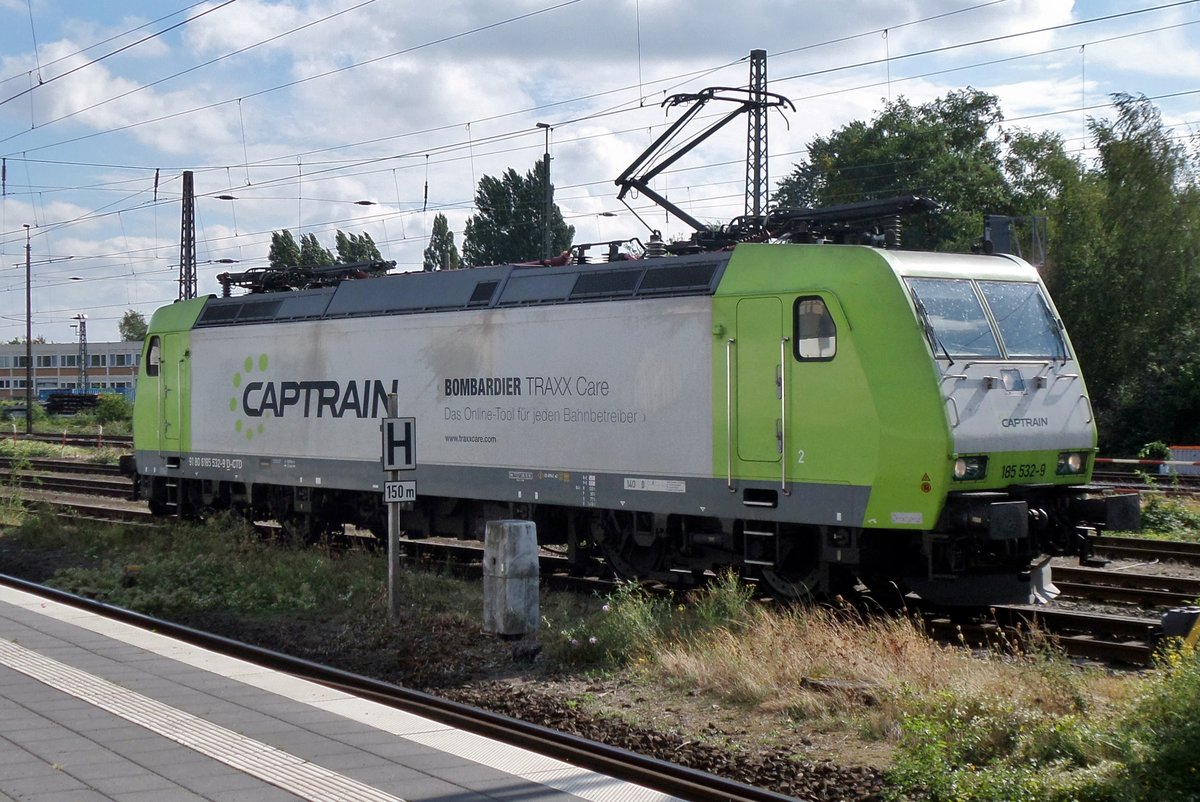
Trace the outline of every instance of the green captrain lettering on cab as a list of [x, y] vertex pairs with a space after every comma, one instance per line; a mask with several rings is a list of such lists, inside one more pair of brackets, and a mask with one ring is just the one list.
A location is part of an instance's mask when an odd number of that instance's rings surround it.
[[241, 398], [242, 411], [249, 417], [260, 417], [268, 413], [277, 418], [283, 418], [291, 407], [303, 417], [334, 417], [377, 418], [386, 416], [389, 394], [398, 393], [398, 379], [391, 380], [390, 387], [382, 380], [365, 379], [360, 382], [351, 381], [344, 383], [333, 380], [312, 381], [251, 382], [246, 385]]

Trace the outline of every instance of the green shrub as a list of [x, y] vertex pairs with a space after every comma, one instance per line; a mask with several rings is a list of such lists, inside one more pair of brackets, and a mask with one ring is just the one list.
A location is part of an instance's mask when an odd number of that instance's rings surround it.
[[101, 394], [97, 404], [91, 415], [98, 424], [108, 426], [114, 423], [121, 422], [128, 423], [132, 420], [133, 408], [132, 404], [119, 394]]
[[565, 665], [582, 666], [617, 667], [627, 664], [652, 651], [653, 645], [670, 627], [672, 604], [670, 597], [654, 596], [635, 582], [621, 584], [603, 599], [598, 609], [566, 626], [547, 638], [544, 645], [550, 656]]
[[1194, 539], [1200, 536], [1200, 512], [1190, 507], [1179, 499], [1158, 494], [1150, 496], [1142, 508], [1142, 524], [1144, 532], [1165, 535], [1177, 538]]
[[1127, 717], [1122, 730], [1128, 737], [1127, 771], [1113, 783], [1113, 799], [1130, 800], [1154, 799], [1158, 802], [1181, 802], [1200, 798], [1200, 657], [1194, 648], [1175, 648], [1167, 651], [1158, 671]]

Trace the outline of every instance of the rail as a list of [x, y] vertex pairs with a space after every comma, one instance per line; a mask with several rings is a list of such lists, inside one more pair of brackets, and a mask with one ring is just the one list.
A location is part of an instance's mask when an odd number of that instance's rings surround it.
[[209, 649], [334, 688], [452, 726], [527, 749], [598, 772], [696, 802], [795, 802], [791, 797], [569, 734], [395, 685], [209, 633], [0, 574], [0, 583]]

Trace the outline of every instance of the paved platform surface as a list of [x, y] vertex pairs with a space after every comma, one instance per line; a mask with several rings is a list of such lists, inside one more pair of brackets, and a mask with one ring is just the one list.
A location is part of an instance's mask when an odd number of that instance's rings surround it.
[[670, 802], [671, 797], [362, 699], [0, 585], [0, 800], [158, 802], [316, 800], [465, 802], [469, 800], [627, 802]]

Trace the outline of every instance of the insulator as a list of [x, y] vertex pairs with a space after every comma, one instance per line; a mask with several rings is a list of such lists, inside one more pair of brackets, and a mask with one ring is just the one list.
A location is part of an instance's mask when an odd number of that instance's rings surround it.
[[667, 253], [665, 244], [659, 231], [655, 230], [651, 232], [650, 239], [646, 246], [645, 255], [648, 258], [664, 257]]

